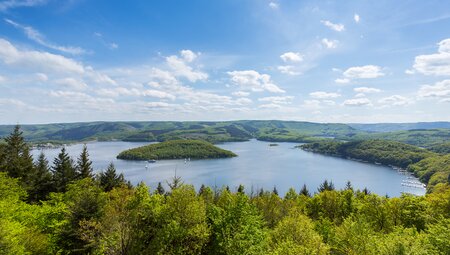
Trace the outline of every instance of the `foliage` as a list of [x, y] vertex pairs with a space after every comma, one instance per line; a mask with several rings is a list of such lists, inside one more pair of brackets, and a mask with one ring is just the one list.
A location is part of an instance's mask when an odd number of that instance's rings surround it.
[[127, 184], [124, 177], [122, 173], [118, 174], [117, 175], [116, 169], [113, 163], [111, 162], [106, 170], [99, 173], [98, 178], [101, 187], [106, 191], [110, 191], [114, 188], [122, 186]]
[[196, 140], [173, 140], [144, 146], [124, 151], [119, 154], [116, 158], [130, 160], [140, 160], [163, 159], [176, 159], [191, 158], [195, 159], [216, 158], [223, 158], [236, 156], [234, 153], [217, 147], [207, 142]]

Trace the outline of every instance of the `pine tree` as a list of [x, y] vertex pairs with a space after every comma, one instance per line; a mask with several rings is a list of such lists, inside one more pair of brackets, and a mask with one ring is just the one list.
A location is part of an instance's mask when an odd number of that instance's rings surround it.
[[92, 162], [89, 158], [89, 155], [86, 144], [84, 144], [83, 149], [80, 155], [77, 160], [77, 166], [76, 166], [80, 179], [89, 178], [87, 177], [92, 178], [93, 176]]
[[353, 187], [350, 181], [347, 181], [345, 190], [349, 190], [353, 191]]
[[176, 173], [174, 177], [173, 176], [171, 183], [167, 182], [168, 185], [172, 191], [178, 188], [183, 185], [183, 182], [181, 178], [182, 177], [176, 176]]
[[53, 178], [55, 186], [56, 191], [61, 192], [65, 192], [67, 184], [73, 181], [77, 180], [78, 175], [75, 168], [73, 164], [73, 160], [69, 156], [66, 151], [65, 147], [63, 147], [58, 155], [54, 160], [52, 168]]
[[52, 176], [51, 174], [49, 165], [44, 153], [43, 154], [42, 150], [35, 164], [33, 174], [33, 178], [31, 181], [32, 184], [29, 191], [29, 201], [38, 201], [45, 200], [47, 196], [50, 192], [54, 191], [52, 180]]
[[21, 178], [23, 182], [27, 183], [29, 181], [28, 175], [30, 175], [33, 169], [33, 160], [30, 151], [29, 145], [24, 141], [23, 133], [20, 129], [20, 125], [16, 125], [12, 133], [4, 139], [6, 142], [4, 149], [3, 164], [0, 168], [2, 171], [6, 171], [11, 177], [17, 178]]
[[237, 190], [238, 193], [244, 194], [244, 186], [241, 184], [240, 184]]
[[307, 188], [307, 187], [305, 183], [301, 189], [299, 194], [302, 195], [303, 195], [307, 197], [311, 197], [311, 195], [308, 189]]
[[162, 195], [166, 194], [165, 193], [165, 191], [164, 187], [163, 187], [161, 182], [158, 182], [158, 185], [156, 189], [156, 193]]
[[199, 189], [198, 193], [200, 196], [204, 194], [206, 187], [203, 183]]
[[332, 181], [328, 182], [328, 180], [326, 180], [319, 186], [318, 191], [320, 192], [327, 191], [331, 191], [335, 189], [334, 185]]
[[122, 173], [121, 174], [117, 174], [116, 169], [113, 163], [111, 162], [105, 172], [102, 171], [99, 175], [99, 179], [101, 187], [107, 192], [112, 190], [113, 188], [118, 187], [122, 185], [127, 185], [127, 184]]
[[275, 185], [272, 192], [274, 192], [272, 193], [278, 196], [278, 191]]

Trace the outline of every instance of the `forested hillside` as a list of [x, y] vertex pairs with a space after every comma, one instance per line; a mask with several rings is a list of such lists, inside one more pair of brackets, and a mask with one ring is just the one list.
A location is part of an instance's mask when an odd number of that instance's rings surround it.
[[450, 172], [449, 168], [450, 164], [449, 158], [450, 154], [440, 155], [431, 151], [414, 146], [393, 141], [379, 140], [364, 140], [362, 141], [348, 142], [326, 141], [310, 143], [298, 146], [303, 149], [312, 152], [352, 159], [356, 159], [373, 163], [379, 163], [387, 166], [390, 165], [407, 169], [415, 174], [422, 182], [426, 183], [428, 192], [432, 191], [435, 185], [439, 183], [447, 183]]
[[[397, 141], [427, 148], [438, 147], [442, 144], [450, 141], [450, 129], [433, 129], [407, 130], [391, 132], [376, 133], [357, 129], [358, 125], [334, 124], [293, 121], [263, 120], [245, 120], [241, 121], [211, 122], [202, 121], [188, 122], [161, 121], [137, 122], [100, 122], [78, 123], [34, 125], [24, 125], [22, 129], [26, 140], [35, 144], [45, 144], [49, 142], [58, 144], [96, 140], [153, 141], [163, 141], [179, 139], [192, 139], [203, 140], [213, 143], [236, 141], [246, 141], [253, 138], [265, 141], [282, 142], [293, 142], [306, 143], [331, 139], [347, 141], [353, 141], [365, 139], [380, 139]], [[0, 126], [0, 137], [4, 137], [12, 131], [14, 126]], [[432, 126], [443, 127], [445, 123], [428, 123], [424, 126]]]

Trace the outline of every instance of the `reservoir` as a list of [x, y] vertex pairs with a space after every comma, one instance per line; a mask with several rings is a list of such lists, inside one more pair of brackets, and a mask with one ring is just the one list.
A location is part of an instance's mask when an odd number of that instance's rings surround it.
[[[350, 181], [355, 189], [362, 189], [366, 188], [373, 193], [395, 197], [400, 196], [402, 192], [406, 192], [421, 195], [425, 194], [425, 189], [403, 186], [402, 182], [414, 179], [389, 167], [360, 162], [317, 154], [294, 148], [299, 143], [278, 143], [278, 146], [268, 146], [272, 143], [254, 140], [244, 142], [231, 142], [216, 145], [236, 153], [239, 157], [222, 159], [192, 160], [162, 160], [155, 163], [148, 163], [144, 161], [128, 161], [115, 159], [117, 155], [124, 150], [141, 146], [150, 143], [116, 141], [87, 143], [88, 150], [96, 173], [106, 169], [109, 163], [113, 162], [118, 172], [122, 172], [127, 180], [134, 184], [144, 181], [153, 190], [160, 181], [164, 184], [172, 179], [174, 175], [180, 176], [185, 183], [194, 185], [197, 189], [203, 184], [212, 187], [220, 188], [227, 185], [234, 191], [242, 183], [245, 187], [245, 191], [249, 193], [253, 189], [257, 193], [261, 188], [272, 191], [275, 186], [280, 195], [284, 195], [291, 186], [298, 192], [304, 183], [312, 194], [316, 192], [319, 185], [326, 179], [333, 182], [337, 190], [344, 188], [347, 181]], [[67, 152], [75, 161], [82, 149], [83, 144], [66, 145]], [[61, 148], [43, 149], [51, 165]], [[40, 150], [36, 149], [32, 151], [36, 158]]]

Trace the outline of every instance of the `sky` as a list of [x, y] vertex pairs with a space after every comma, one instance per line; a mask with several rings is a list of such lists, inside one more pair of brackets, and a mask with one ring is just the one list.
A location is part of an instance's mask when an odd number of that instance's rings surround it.
[[233, 0], [213, 1], [201, 0], [127, 1], [105, 0], [0, 0], [0, 124], [17, 124], [98, 121], [207, 120], [273, 119], [320, 122], [359, 123], [437, 121], [450, 121], [450, 1], [422, 0], [390, 1], [350, 0], [346, 1], [316, 0]]

